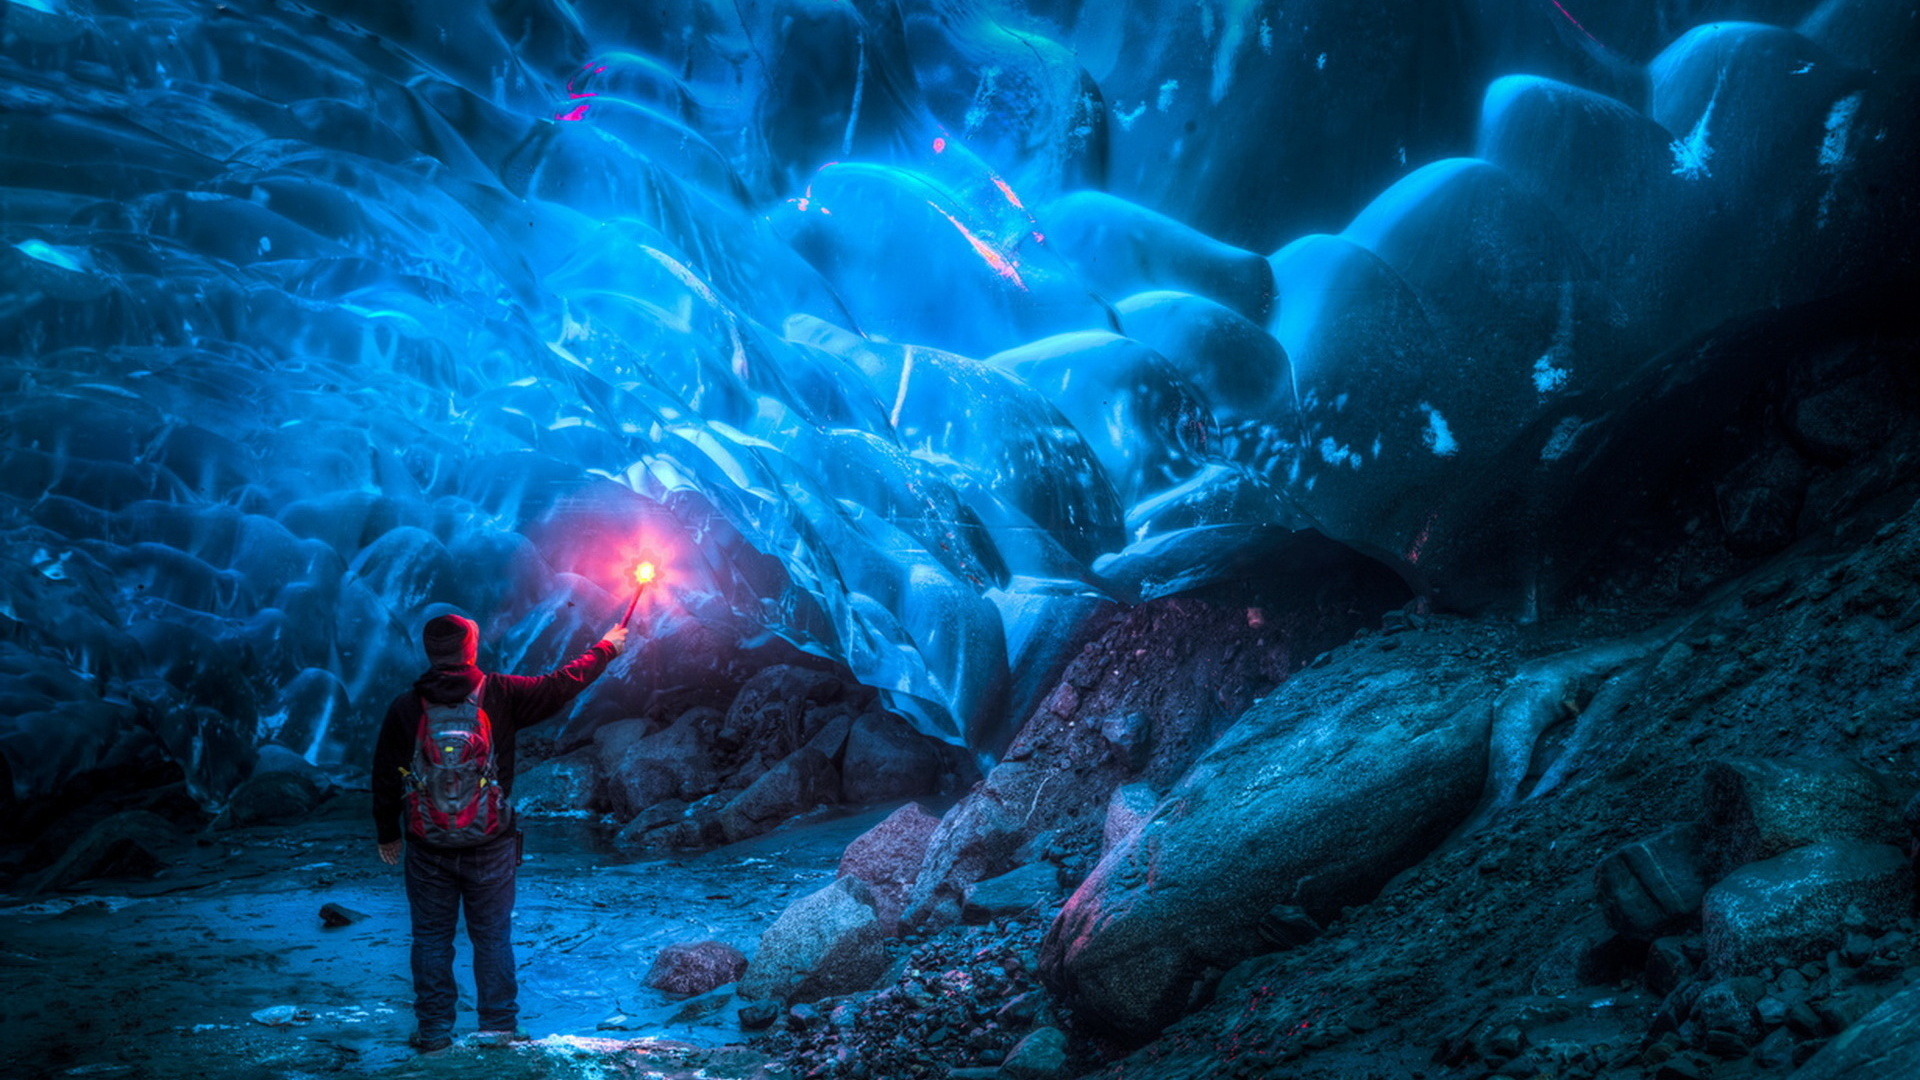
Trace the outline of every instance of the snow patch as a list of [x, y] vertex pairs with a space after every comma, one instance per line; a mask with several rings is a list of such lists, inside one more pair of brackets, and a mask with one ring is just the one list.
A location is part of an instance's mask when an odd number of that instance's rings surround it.
[[1543, 463], [1557, 461], [1572, 449], [1583, 426], [1581, 419], [1576, 416], [1569, 416], [1562, 419], [1556, 426], [1540, 453], [1540, 459]]
[[1716, 83], [1714, 92], [1704, 110], [1687, 136], [1669, 144], [1674, 157], [1673, 174], [1689, 180], [1709, 179], [1712, 175], [1708, 164], [1714, 152], [1710, 144], [1710, 123], [1725, 81], [1724, 69]]
[[1554, 366], [1553, 355], [1549, 353], [1538, 358], [1533, 367], [1532, 379], [1537, 392], [1543, 396], [1556, 392], [1564, 388], [1571, 375], [1570, 369]]
[[1422, 441], [1436, 456], [1449, 457], [1457, 454], [1460, 448], [1444, 416], [1428, 402], [1420, 402], [1418, 406], [1427, 418], [1427, 427], [1422, 433]]

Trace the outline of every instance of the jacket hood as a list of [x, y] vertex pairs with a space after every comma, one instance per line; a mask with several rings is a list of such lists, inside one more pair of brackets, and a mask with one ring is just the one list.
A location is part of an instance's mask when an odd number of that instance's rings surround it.
[[413, 685], [413, 692], [433, 704], [455, 704], [465, 699], [482, 680], [482, 672], [476, 666], [466, 666], [429, 669], [418, 678]]

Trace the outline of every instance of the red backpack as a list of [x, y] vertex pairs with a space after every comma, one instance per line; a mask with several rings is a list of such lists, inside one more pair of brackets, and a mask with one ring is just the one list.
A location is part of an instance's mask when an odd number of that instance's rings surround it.
[[405, 815], [411, 835], [437, 846], [458, 848], [477, 846], [504, 833], [510, 824], [507, 803], [497, 775], [490, 719], [480, 703], [485, 684], [484, 677], [464, 700], [450, 705], [434, 704], [422, 699], [422, 716], [405, 797]]

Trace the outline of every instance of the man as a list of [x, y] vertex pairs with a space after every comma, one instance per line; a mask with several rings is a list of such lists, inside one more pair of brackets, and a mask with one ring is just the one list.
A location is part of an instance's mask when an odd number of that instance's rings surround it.
[[510, 934], [520, 842], [510, 803], [517, 730], [550, 718], [597, 678], [625, 645], [626, 627], [617, 625], [588, 651], [559, 669], [537, 677], [484, 673], [477, 666], [478, 626], [458, 615], [442, 615], [426, 623], [422, 639], [431, 668], [389, 706], [376, 745], [372, 781], [379, 856], [390, 866], [400, 860], [405, 817], [405, 878], [412, 923], [411, 960], [417, 1027], [411, 1042], [423, 1053], [450, 1047], [456, 1000], [453, 966], [455, 925], [463, 907], [472, 946], [480, 1032], [495, 1043], [527, 1039], [518, 1022], [517, 985]]

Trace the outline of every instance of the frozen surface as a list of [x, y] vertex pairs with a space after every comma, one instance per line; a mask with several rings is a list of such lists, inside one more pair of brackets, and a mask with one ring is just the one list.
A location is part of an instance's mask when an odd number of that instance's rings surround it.
[[[154, 881], [99, 882], [76, 893], [0, 907], [0, 961], [8, 970], [6, 1042], [25, 1061], [157, 1075], [246, 1076], [266, 1063], [318, 1072], [384, 1073], [412, 1061], [405, 1039], [412, 1028], [407, 911], [400, 868], [381, 864], [365, 831], [363, 798], [335, 799], [320, 817], [294, 826], [260, 826], [223, 833], [215, 847], [168, 850], [171, 867]], [[523, 1025], [539, 1037], [654, 1038], [706, 1047], [739, 1041], [738, 1001], [725, 991], [691, 1004], [644, 985], [657, 952], [669, 944], [719, 940], [753, 956], [760, 934], [790, 901], [831, 883], [844, 845], [887, 812], [879, 811], [801, 826], [683, 860], [629, 861], [595, 851], [581, 824], [527, 819], [529, 859], [519, 872], [514, 931]], [[456, 1035], [475, 1031], [469, 948], [463, 933], [457, 936], [455, 971], [460, 993]], [[351, 925], [328, 929], [318, 913], [329, 902], [368, 917]], [[270, 1027], [254, 1014], [289, 1006], [301, 1019]]]
[[[626, 605], [628, 565], [650, 555], [664, 570], [638, 617], [649, 641], [583, 699], [567, 731], [651, 710], [724, 668], [715, 649], [784, 640], [845, 663], [909, 723], [989, 757], [1002, 748], [1059, 641], [1108, 603], [1242, 576], [1307, 526], [1382, 558], [1443, 601], [1531, 608], [1541, 552], [1481, 523], [1520, 493], [1550, 503], [1540, 455], [1513, 450], [1523, 431], [1582, 429], [1585, 407], [1664, 350], [1740, 312], [1816, 299], [1871, 280], [1911, 255], [1916, 39], [1910, 5], [1881, 0], [1384, 3], [1150, 0], [955, 6], [921, 1], [431, 4], [15, 0], [0, 13], [0, 779], [25, 798], [99, 765], [166, 756], [217, 806], [269, 740], [328, 766], [361, 763], [383, 702], [415, 673], [419, 625], [449, 607], [482, 621], [491, 663], [530, 670], [580, 649]], [[1463, 564], [1491, 588], [1450, 593]]]

